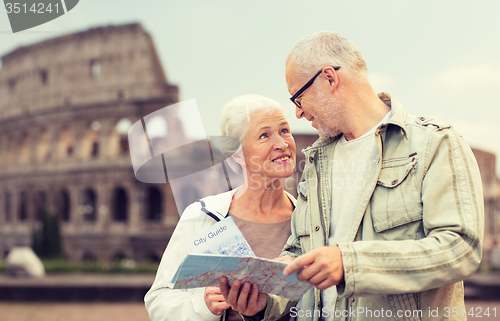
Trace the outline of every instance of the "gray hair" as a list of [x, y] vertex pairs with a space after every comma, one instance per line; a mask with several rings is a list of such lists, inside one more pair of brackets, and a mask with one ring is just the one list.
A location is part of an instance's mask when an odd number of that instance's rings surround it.
[[223, 108], [220, 126], [222, 136], [235, 138], [238, 140], [230, 139], [225, 140], [222, 146], [222, 153], [226, 156], [230, 167], [237, 173], [242, 174], [242, 167], [230, 156], [238, 151], [248, 130], [248, 126], [254, 114], [260, 111], [278, 110], [282, 111], [281, 105], [277, 102], [269, 98], [258, 95], [243, 95], [235, 97], [225, 104]]
[[289, 53], [286, 59], [287, 64], [292, 59], [297, 65], [297, 75], [300, 77], [310, 77], [324, 67], [328, 65], [337, 66], [341, 66], [340, 72], [355, 74], [362, 73], [367, 74], [367, 70], [366, 63], [361, 52], [351, 41], [337, 33], [332, 31], [321, 31], [309, 35], [297, 41]]

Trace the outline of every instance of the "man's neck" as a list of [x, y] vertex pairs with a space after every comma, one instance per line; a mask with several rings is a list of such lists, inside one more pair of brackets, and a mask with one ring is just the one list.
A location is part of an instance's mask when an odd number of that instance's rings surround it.
[[347, 118], [350, 120], [346, 127], [348, 128], [343, 133], [347, 141], [360, 137], [369, 131], [379, 123], [387, 114], [390, 110], [390, 107], [385, 104], [377, 95], [369, 85], [366, 86], [369, 88], [362, 88], [355, 91], [350, 100], [350, 105], [349, 109], [351, 113], [351, 117]]

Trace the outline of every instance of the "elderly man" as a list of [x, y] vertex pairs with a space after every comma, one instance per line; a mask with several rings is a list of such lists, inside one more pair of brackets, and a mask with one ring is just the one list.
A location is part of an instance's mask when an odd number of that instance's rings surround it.
[[451, 126], [431, 119], [411, 115], [389, 93], [376, 94], [369, 83], [366, 64], [359, 49], [347, 39], [334, 32], [317, 32], [298, 41], [289, 54], [286, 66], [286, 81], [299, 118], [306, 118], [319, 133], [320, 139], [304, 150], [307, 162], [298, 190], [299, 197], [292, 221], [292, 233], [282, 253], [283, 261], [290, 262], [283, 272], [286, 276], [299, 269], [298, 279], [310, 282], [315, 287], [306, 293], [296, 307], [279, 297], [257, 293], [256, 288], [234, 282], [231, 290], [222, 279], [221, 289], [228, 303], [249, 320], [275, 320], [285, 311], [301, 320], [466, 320], [467, 312], [464, 307], [463, 280], [475, 272], [481, 260], [484, 212], [481, 181], [477, 163], [468, 145]]

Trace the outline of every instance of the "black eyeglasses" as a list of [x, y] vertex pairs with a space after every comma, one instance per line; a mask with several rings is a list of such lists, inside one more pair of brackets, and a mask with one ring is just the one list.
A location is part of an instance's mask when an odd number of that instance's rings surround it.
[[[298, 108], [302, 108], [300, 102], [296, 100], [306, 89], [310, 87], [316, 78], [323, 70], [323, 68], [315, 74], [308, 82], [293, 95], [290, 99]], [[330, 66], [335, 70], [341, 69], [340, 68], [340, 66]]]

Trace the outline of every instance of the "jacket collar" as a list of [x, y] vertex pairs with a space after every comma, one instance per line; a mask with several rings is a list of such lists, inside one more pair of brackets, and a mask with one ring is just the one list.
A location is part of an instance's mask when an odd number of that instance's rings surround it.
[[407, 112], [401, 104], [395, 99], [391, 97], [389, 93], [382, 92], [378, 96], [387, 106], [391, 107], [391, 113], [389, 118], [387, 122], [380, 125], [379, 128], [385, 125], [390, 124], [400, 127], [406, 138], [407, 136], [405, 125], [407, 117]]
[[[385, 127], [389, 124], [397, 126], [401, 129], [406, 137], [407, 137], [405, 125], [407, 113], [403, 106], [395, 99], [391, 97], [388, 93], [383, 92], [377, 95], [385, 104], [391, 108], [391, 113], [387, 122], [380, 124], [377, 130], [380, 130], [380, 128]], [[333, 137], [325, 138], [320, 138], [317, 140], [310, 146], [303, 149], [302, 152], [308, 151], [312, 149], [317, 149], [334, 143], [339, 140], [342, 134]]]

